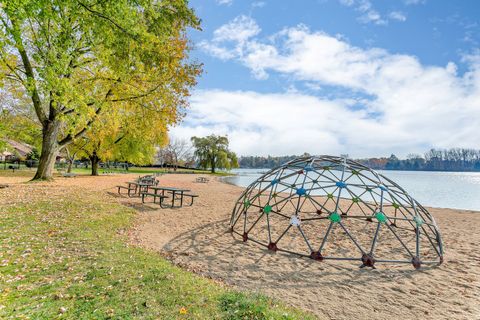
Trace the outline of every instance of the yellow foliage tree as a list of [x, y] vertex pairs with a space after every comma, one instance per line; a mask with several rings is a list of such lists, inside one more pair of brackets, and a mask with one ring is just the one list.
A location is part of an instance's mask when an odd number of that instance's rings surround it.
[[199, 21], [186, 0], [142, 0], [132, 1], [124, 0], [108, 1], [86, 0], [0, 0], [0, 79], [6, 89], [14, 91], [28, 98], [42, 128], [42, 147], [39, 165], [34, 179], [50, 179], [58, 151], [86, 134], [92, 126], [104, 116], [117, 110], [139, 114], [143, 109], [168, 116], [161, 121], [168, 124], [176, 122], [186, 106], [190, 88], [196, 84], [196, 77], [200, 72], [199, 64], [188, 61], [188, 42], [185, 34], [188, 27], [198, 28]]

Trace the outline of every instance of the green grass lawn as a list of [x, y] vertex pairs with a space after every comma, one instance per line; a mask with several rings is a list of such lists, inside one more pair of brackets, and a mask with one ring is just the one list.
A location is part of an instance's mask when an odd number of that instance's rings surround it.
[[[236, 292], [229, 288], [176, 267], [157, 254], [127, 244], [126, 231], [131, 225], [135, 212], [119, 204], [108, 203], [104, 195], [77, 192], [73, 189], [56, 189], [51, 193], [44, 188], [29, 201], [16, 204], [1, 204], [0, 213], [0, 319], [203, 319], [311, 319], [308, 315], [262, 296]], [[38, 189], [37, 185], [29, 183], [21, 188], [26, 188], [25, 197]]]
[[[177, 169], [177, 171], [169, 170], [161, 168], [145, 167], [132, 167], [127, 171], [120, 169], [114, 169], [116, 168], [107, 169], [99, 168], [97, 172], [101, 175], [105, 173], [113, 173], [117, 174], [124, 173], [133, 173], [141, 175], [151, 174], [158, 173], [164, 174], [175, 173], [184, 173], [207, 174], [211, 174], [210, 171], [203, 170], [199, 170]], [[36, 173], [36, 168], [29, 168], [21, 165], [20, 169], [15, 169], [15, 171], [8, 169], [3, 169], [3, 167], [0, 167], [0, 176], [32, 176]], [[91, 168], [73, 168], [72, 172], [81, 175], [91, 175]], [[54, 175], [59, 175], [63, 172], [66, 172], [62, 167], [61, 171], [55, 168]], [[221, 171], [214, 174], [216, 175], [232, 175], [228, 172]]]

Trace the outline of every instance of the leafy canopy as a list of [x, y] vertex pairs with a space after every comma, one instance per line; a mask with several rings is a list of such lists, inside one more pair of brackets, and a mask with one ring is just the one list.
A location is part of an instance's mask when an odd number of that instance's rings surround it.
[[101, 117], [86, 134], [84, 138], [76, 140], [73, 145], [81, 149], [86, 156], [90, 157], [94, 154], [103, 161], [111, 160], [124, 161], [140, 165], [144, 165], [152, 163], [155, 152], [155, 145], [161, 144], [165, 144], [167, 139], [167, 127], [166, 122], [161, 120], [165, 117], [160, 113], [147, 109], [137, 110], [140, 112], [133, 112], [127, 108], [119, 108]]
[[4, 151], [5, 148], [8, 148], [7, 139], [24, 142], [38, 148], [41, 144], [41, 128], [38, 122], [35, 118], [35, 114], [31, 112], [29, 102], [16, 96], [16, 93], [0, 88], [0, 152]]
[[0, 0], [0, 78], [5, 90], [11, 90], [28, 98], [31, 102], [31, 106], [44, 129], [52, 123], [59, 125], [57, 143], [61, 147], [84, 135], [97, 119], [107, 112], [117, 109], [139, 113], [143, 108], [161, 114], [154, 119], [173, 124], [178, 121], [187, 102], [189, 90], [195, 83], [200, 70], [200, 65], [188, 61], [188, 42], [185, 35], [186, 27], [198, 28], [199, 21], [185, 0], [121, 0], [109, 1], [87, 0]]

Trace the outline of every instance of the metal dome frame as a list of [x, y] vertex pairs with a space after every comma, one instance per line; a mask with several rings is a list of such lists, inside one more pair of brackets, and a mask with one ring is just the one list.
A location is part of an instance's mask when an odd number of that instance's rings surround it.
[[[281, 251], [307, 257], [318, 261], [327, 260], [342, 260], [361, 261], [361, 267], [375, 267], [375, 263], [411, 263], [417, 270], [423, 265], [442, 264], [444, 252], [441, 235], [434, 219], [428, 211], [395, 182], [360, 163], [346, 158], [346, 157], [324, 156], [303, 157], [290, 161], [267, 172], [246, 188], [235, 204], [230, 221], [230, 232], [241, 236], [244, 242], [249, 240], [266, 247], [272, 252]], [[352, 245], [348, 248], [342, 248], [342, 252], [324, 255], [325, 247], [335, 228], [340, 229], [339, 241], [334, 240], [337, 245], [346, 239]], [[395, 258], [387, 258], [376, 252], [381, 232], [383, 237], [388, 237], [399, 246], [395, 247], [389, 246], [384, 253], [394, 254]], [[361, 237], [366, 238], [363, 246], [355, 235], [359, 232]], [[293, 231], [297, 246], [292, 239], [285, 240]], [[365, 223], [370, 223], [372, 235], [364, 230], [369, 228]], [[359, 227], [354, 224], [364, 223], [363, 229], [359, 231]], [[313, 245], [314, 240], [322, 243], [317, 247]], [[356, 248], [358, 255], [352, 252], [351, 248]], [[383, 230], [392, 232], [388, 235], [384, 235]], [[305, 244], [299, 247], [302, 237]], [[312, 234], [307, 235], [307, 225]]]

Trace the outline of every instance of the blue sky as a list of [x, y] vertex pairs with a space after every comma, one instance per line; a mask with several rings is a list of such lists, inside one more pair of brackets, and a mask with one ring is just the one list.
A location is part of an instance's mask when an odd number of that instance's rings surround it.
[[355, 157], [388, 155], [392, 153], [402, 156], [412, 153], [422, 153], [430, 148], [467, 147], [480, 148], [479, 122], [480, 116], [480, 0], [391, 0], [387, 1], [359, 0], [273, 1], [210, 0], [191, 2], [202, 22], [202, 31], [190, 31], [193, 47], [192, 58], [204, 63], [204, 72], [191, 98], [191, 106], [183, 123], [171, 130], [175, 137], [188, 138], [193, 135], [228, 134], [232, 149], [241, 155], [276, 155], [309, 152], [315, 154], [334, 154], [347, 153]]

